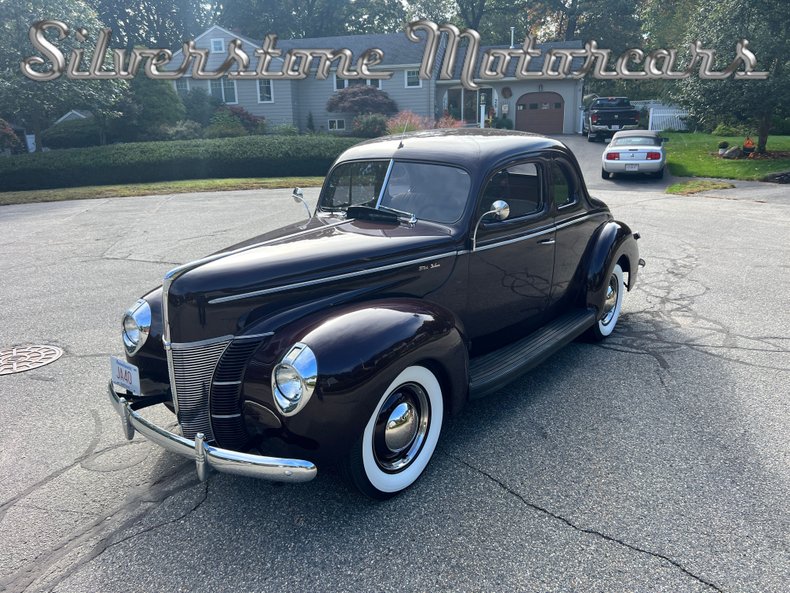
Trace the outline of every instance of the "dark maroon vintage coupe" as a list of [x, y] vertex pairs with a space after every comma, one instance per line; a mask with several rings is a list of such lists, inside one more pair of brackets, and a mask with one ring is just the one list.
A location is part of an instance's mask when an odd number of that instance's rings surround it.
[[[562, 143], [542, 136], [494, 130], [427, 131], [365, 142], [344, 152], [327, 175], [317, 206], [306, 221], [271, 232], [168, 272], [162, 286], [142, 297], [124, 316], [122, 334], [127, 360], [114, 359], [109, 394], [129, 439], [137, 432], [173, 452], [194, 458], [199, 476], [205, 480], [209, 469], [278, 481], [301, 482], [314, 478], [318, 466], [336, 465], [348, 482], [370, 497], [386, 498], [410, 486], [421, 475], [435, 450], [445, 417], [459, 412], [467, 400], [496, 391], [580, 335], [602, 340], [612, 332], [620, 315], [624, 291], [634, 287], [640, 264], [636, 234], [613, 218], [605, 203], [589, 196], [574, 156]], [[176, 414], [181, 434], [157, 426], [138, 411], [162, 403]], [[298, 188], [293, 198], [305, 203]]]

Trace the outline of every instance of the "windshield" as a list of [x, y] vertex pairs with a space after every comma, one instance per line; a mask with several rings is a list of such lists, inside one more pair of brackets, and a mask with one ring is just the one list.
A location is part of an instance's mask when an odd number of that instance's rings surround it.
[[406, 213], [414, 214], [416, 218], [443, 223], [456, 222], [462, 215], [466, 204], [471, 182], [469, 175], [461, 168], [430, 163], [378, 161], [342, 163], [332, 172], [319, 204], [321, 210], [335, 211], [358, 205], [393, 209]]

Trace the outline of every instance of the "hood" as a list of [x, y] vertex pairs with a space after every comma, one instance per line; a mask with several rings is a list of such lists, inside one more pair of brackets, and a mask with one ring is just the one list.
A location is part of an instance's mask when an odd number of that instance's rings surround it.
[[222, 335], [238, 334], [261, 317], [333, 294], [340, 295], [365, 289], [369, 292], [423, 296], [445, 280], [452, 268], [450, 263], [422, 273], [418, 261], [454, 251], [456, 247], [449, 227], [419, 220], [414, 226], [382, 224], [365, 220], [320, 217], [305, 225], [294, 225], [240, 244], [226, 251], [226, 255], [200, 265], [177, 278], [171, 285], [168, 301], [172, 340], [177, 342], [201, 340]]

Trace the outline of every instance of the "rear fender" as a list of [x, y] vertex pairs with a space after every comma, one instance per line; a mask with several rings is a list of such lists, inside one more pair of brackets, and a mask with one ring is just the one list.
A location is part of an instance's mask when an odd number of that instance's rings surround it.
[[616, 264], [620, 261], [623, 271], [628, 276], [627, 287], [629, 291], [635, 286], [639, 264], [638, 248], [636, 239], [630, 228], [626, 224], [616, 221], [608, 221], [600, 226], [593, 237], [588, 259], [586, 285], [586, 305], [595, 309], [600, 313], [605, 297], [606, 287], [610, 276]]

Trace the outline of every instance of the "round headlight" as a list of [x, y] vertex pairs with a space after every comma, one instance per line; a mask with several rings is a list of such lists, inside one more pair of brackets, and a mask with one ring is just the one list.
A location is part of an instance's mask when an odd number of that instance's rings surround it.
[[294, 415], [302, 409], [314, 392], [317, 380], [317, 362], [311, 349], [303, 344], [297, 342], [288, 352], [278, 365], [272, 371], [272, 390], [275, 402], [281, 413], [285, 416]]
[[122, 335], [125, 349], [128, 355], [132, 356], [138, 352], [142, 347], [146, 340], [150, 331], [151, 321], [151, 311], [150, 306], [144, 299], [140, 299], [125, 313], [122, 324], [123, 328]]
[[288, 364], [278, 364], [273, 372], [275, 386], [274, 393], [278, 406], [286, 414], [294, 411], [298, 405], [304, 391], [302, 380], [295, 368]]

